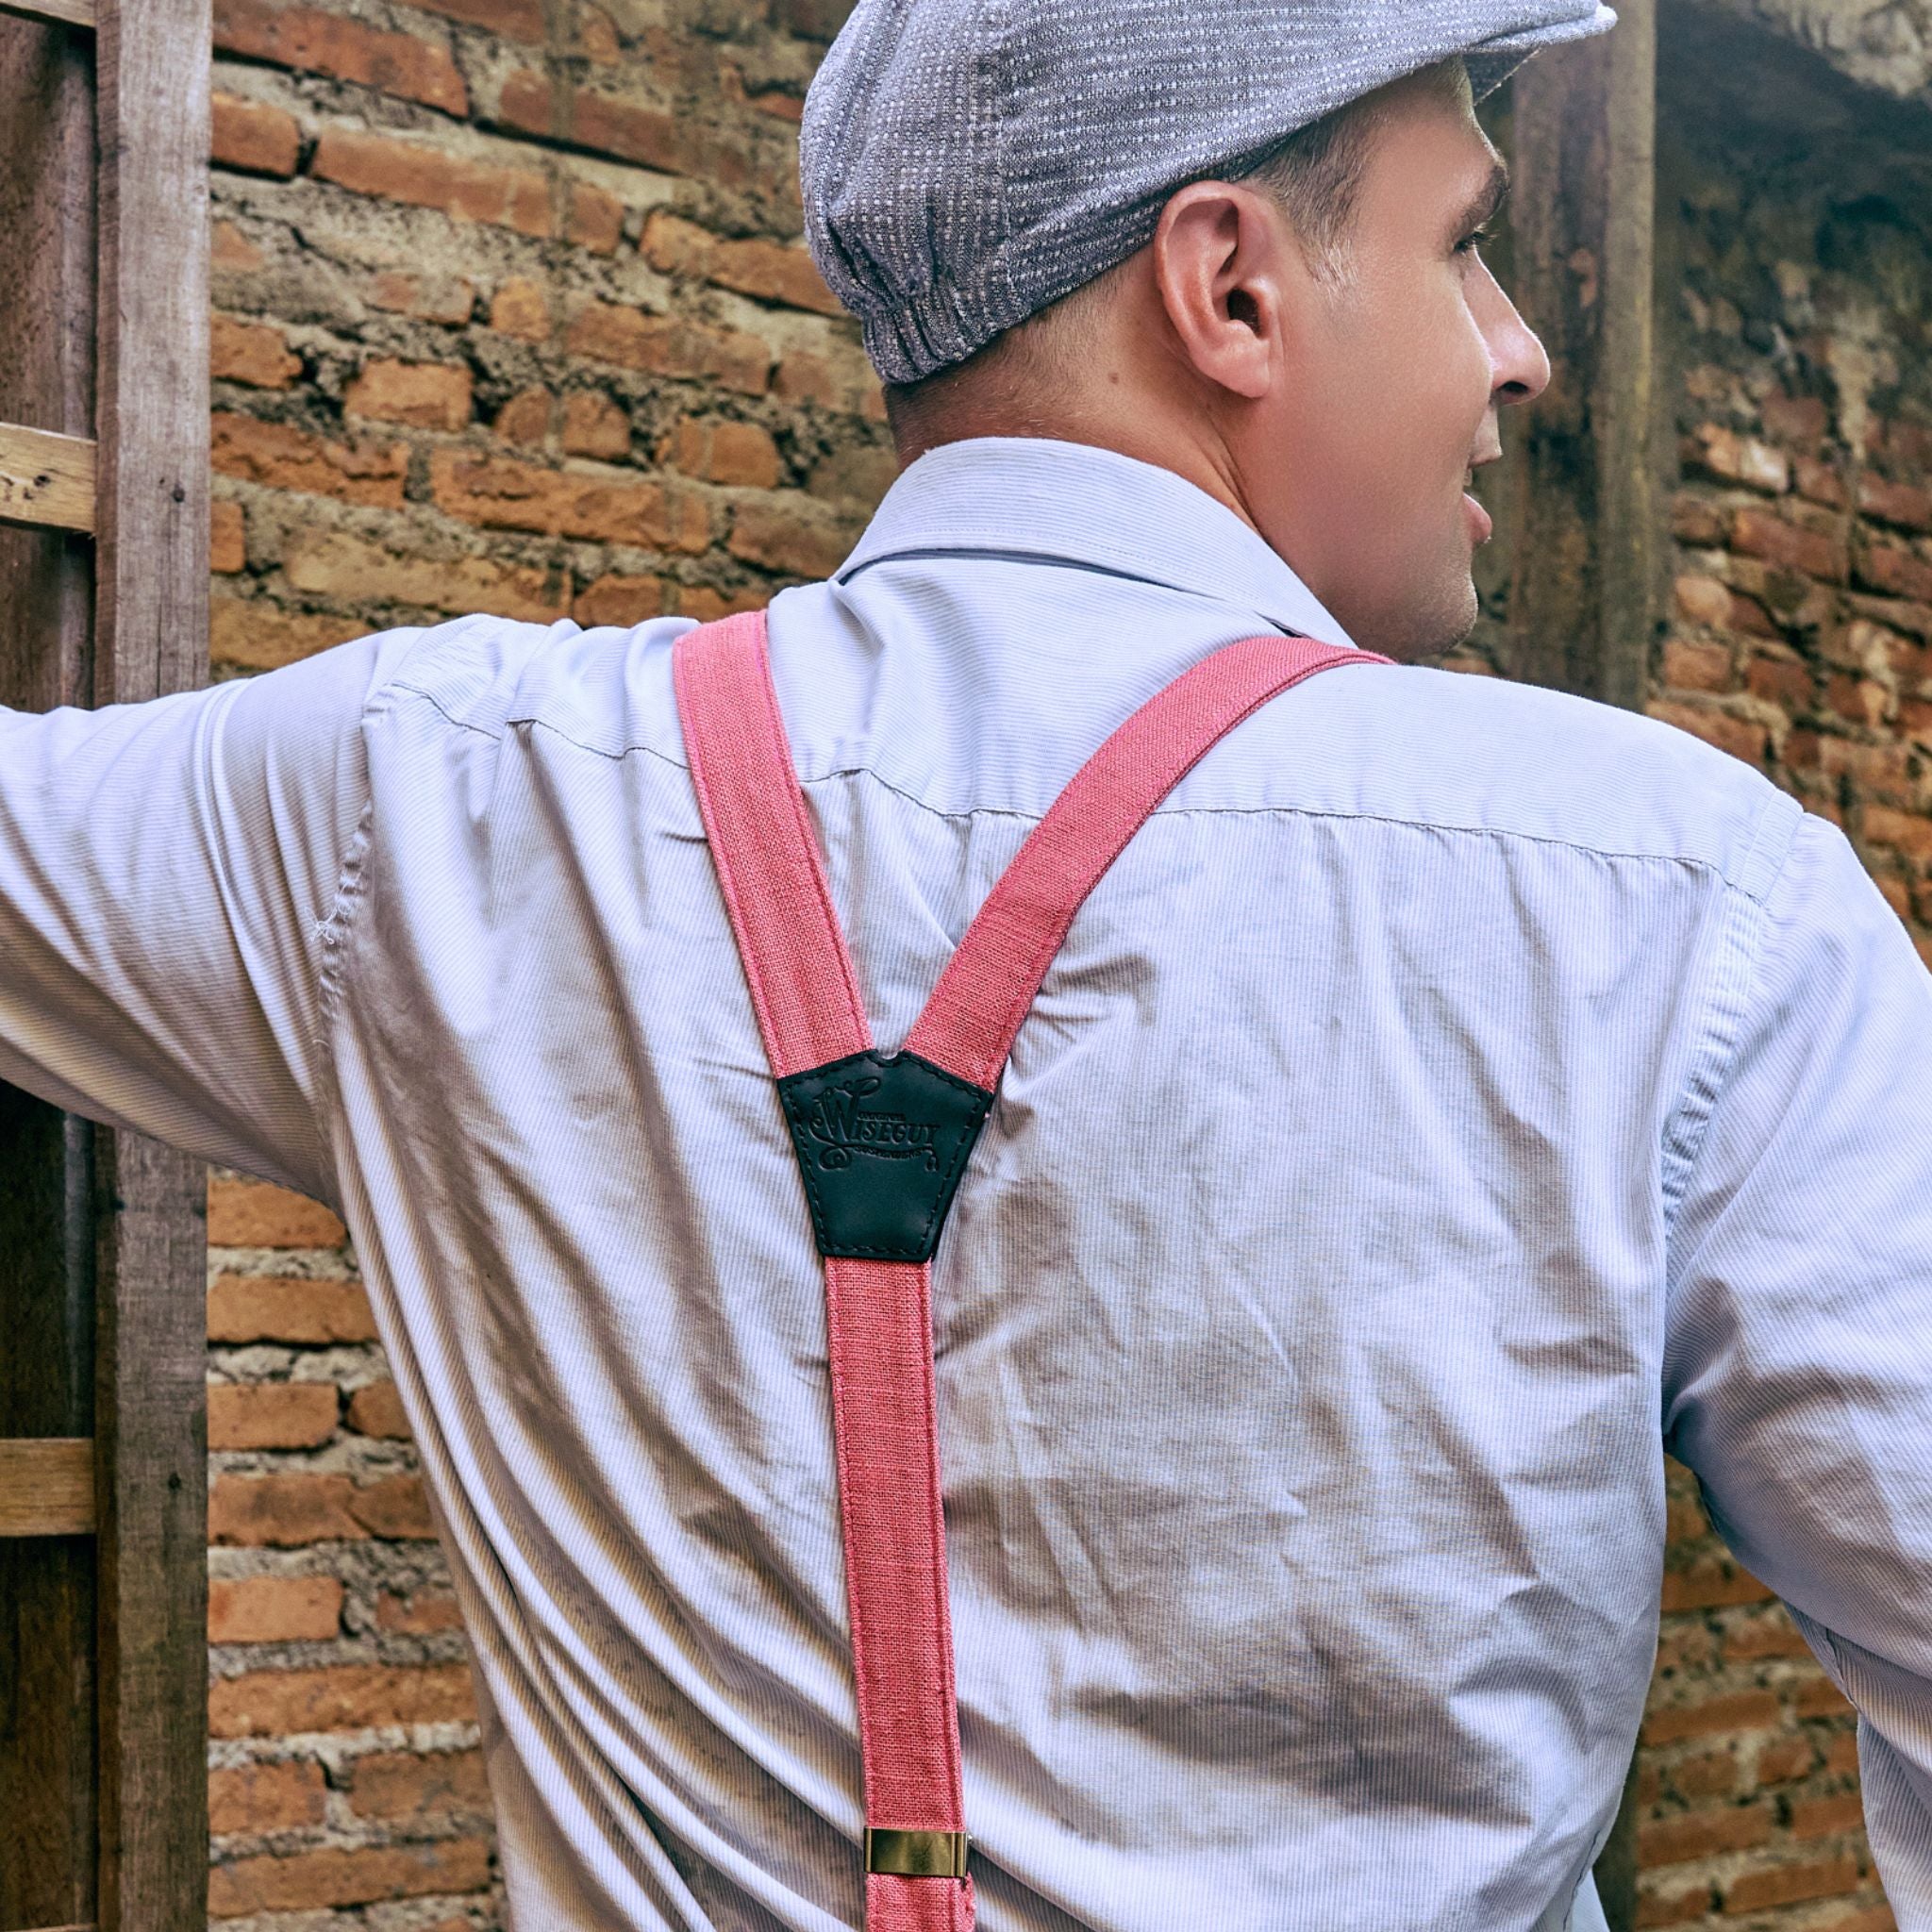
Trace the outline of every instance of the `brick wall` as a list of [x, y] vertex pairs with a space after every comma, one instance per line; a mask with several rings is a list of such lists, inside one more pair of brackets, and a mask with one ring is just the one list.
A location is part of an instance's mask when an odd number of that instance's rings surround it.
[[[1669, 617], [1656, 660], [1650, 710], [1733, 752], [1844, 827], [1928, 960], [1932, 960], [1932, 231], [1839, 153], [1760, 149], [1748, 128], [1700, 125], [1687, 113], [1671, 127], [1658, 202], [1663, 288], [1671, 291], [1677, 466]], [[1690, 1474], [1674, 1465], [1662, 1639], [1640, 1774], [1642, 1924], [1878, 1932], [1891, 1925], [1861, 1826], [1853, 1717], [1767, 1590], [1732, 1561], [1707, 1527]]]
[[[359, 0], [324, 7], [217, 0], [213, 193], [214, 675], [249, 675], [373, 629], [483, 608], [524, 619], [629, 624], [664, 612], [716, 616], [840, 559], [893, 471], [879, 396], [856, 340], [800, 247], [794, 152], [802, 92], [838, 10], [822, 0], [431, 0], [419, 8]], [[218, 1175], [210, 1188], [211, 1915], [294, 1931], [450, 1932], [500, 1924], [489, 1812], [462, 1641], [395, 1400], [341, 1228], [326, 1212], [265, 1186]]]

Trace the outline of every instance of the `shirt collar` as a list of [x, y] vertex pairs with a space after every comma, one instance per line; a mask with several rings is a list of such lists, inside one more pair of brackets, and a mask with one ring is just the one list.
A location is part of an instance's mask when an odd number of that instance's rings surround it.
[[1350, 648], [1354, 642], [1282, 558], [1238, 515], [1175, 473], [1105, 449], [1040, 438], [982, 438], [949, 443], [924, 455], [896, 479], [837, 578], [841, 583], [872, 565], [901, 557], [974, 554], [1030, 558], [1141, 579], [1251, 611], [1276, 627]]

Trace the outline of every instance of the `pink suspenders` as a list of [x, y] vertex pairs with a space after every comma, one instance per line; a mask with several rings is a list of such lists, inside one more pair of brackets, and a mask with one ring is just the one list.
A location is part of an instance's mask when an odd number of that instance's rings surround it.
[[1215, 741], [1270, 699], [1318, 672], [1387, 658], [1275, 635], [1220, 648], [1145, 704], [1083, 766], [1033, 831], [975, 917], [899, 1054], [875, 1051], [774, 697], [762, 612], [725, 620], [685, 635], [675, 646], [674, 684], [698, 801], [824, 1263], [833, 1414], [864, 1781], [869, 1932], [970, 1932], [973, 1924], [935, 1416], [929, 1262], [1014, 1038], [1080, 905], [1151, 812]]

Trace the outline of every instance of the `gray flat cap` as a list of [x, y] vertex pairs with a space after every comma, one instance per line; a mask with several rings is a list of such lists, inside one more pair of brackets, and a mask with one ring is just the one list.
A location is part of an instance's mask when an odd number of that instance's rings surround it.
[[1480, 96], [1537, 48], [1607, 30], [1616, 15], [1595, 0], [858, 0], [808, 92], [800, 151], [808, 242], [825, 281], [861, 322], [868, 354], [885, 381], [913, 382], [966, 358], [998, 335], [1125, 258], [1151, 239], [1166, 198], [1188, 180], [1241, 173], [1295, 130], [1395, 78], [1460, 55]]

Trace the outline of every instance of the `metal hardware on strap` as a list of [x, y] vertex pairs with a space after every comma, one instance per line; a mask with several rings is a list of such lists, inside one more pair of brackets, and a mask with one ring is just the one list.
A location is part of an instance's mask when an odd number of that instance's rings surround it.
[[912, 1877], [963, 1878], [967, 1873], [968, 1836], [964, 1831], [904, 1830], [867, 1827], [865, 1839], [866, 1872]]

